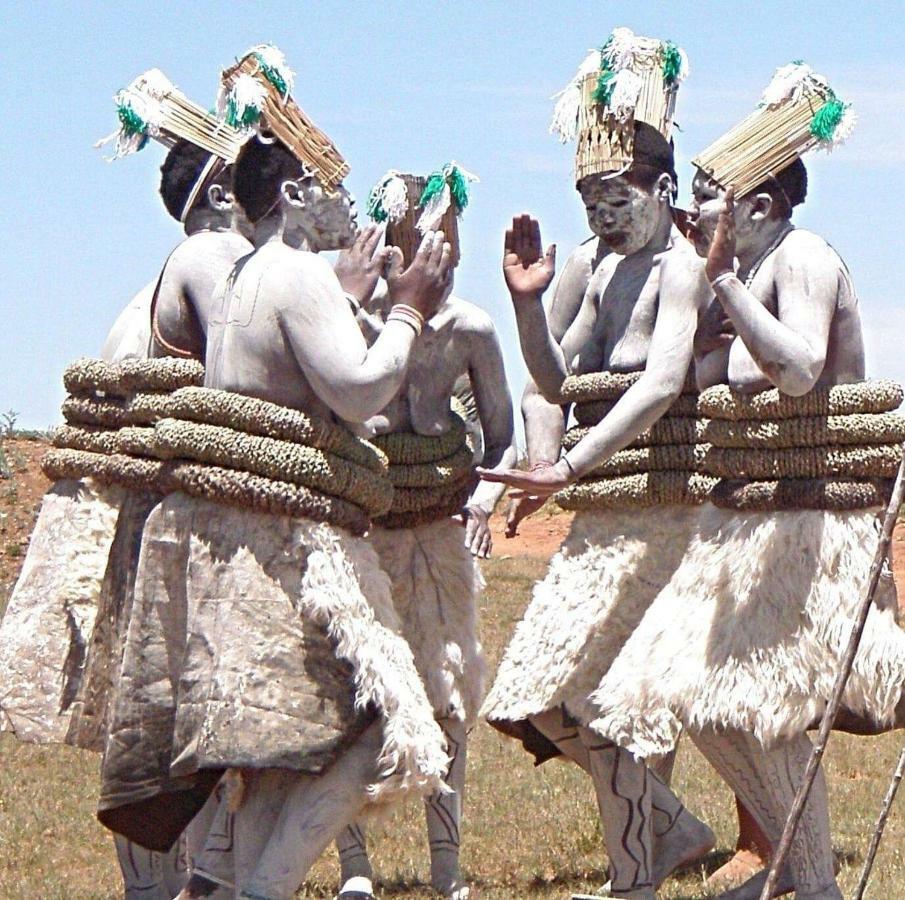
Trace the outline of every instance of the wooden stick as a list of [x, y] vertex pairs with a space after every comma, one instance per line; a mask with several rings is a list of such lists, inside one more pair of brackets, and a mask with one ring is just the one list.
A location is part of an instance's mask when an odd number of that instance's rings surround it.
[[905, 773], [905, 746], [900, 753], [897, 766], [885, 796], [864, 863], [858, 885], [853, 896], [853, 900], [862, 900], [882, 837], [899, 785]]
[[759, 900], [768, 900], [772, 897], [783, 865], [790, 848], [838, 712], [851, 671], [884, 564], [888, 556], [889, 548], [898, 513], [905, 499], [905, 445], [903, 445], [903, 456], [901, 460], [871, 568], [867, 589], [858, 610], [846, 650], [805, 771], [786, 822]]

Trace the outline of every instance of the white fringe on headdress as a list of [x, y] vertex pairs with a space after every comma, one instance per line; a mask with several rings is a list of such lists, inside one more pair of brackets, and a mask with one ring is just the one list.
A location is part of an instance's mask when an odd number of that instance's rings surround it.
[[217, 104], [217, 112], [220, 117], [225, 117], [230, 103], [234, 106], [236, 118], [236, 127], [251, 130], [257, 127], [257, 122], [243, 126], [242, 123], [246, 110], [253, 109], [257, 112], [258, 116], [262, 113], [267, 95], [267, 88], [255, 77], [246, 73], [242, 73], [237, 76], [229, 88], [223, 83], [218, 91]]
[[283, 96], [285, 100], [293, 91], [295, 73], [290, 68], [282, 51], [273, 44], [262, 44], [253, 48], [248, 52], [256, 54], [266, 66], [278, 73], [286, 86]]
[[404, 216], [408, 208], [408, 193], [406, 184], [398, 170], [392, 169], [387, 171], [370, 193], [368, 200], [369, 208], [373, 205], [382, 209], [390, 223], [399, 222]]
[[415, 226], [422, 235], [428, 231], [436, 229], [453, 202], [449, 182], [449, 177], [455, 168], [467, 183], [479, 183], [479, 178], [453, 161], [444, 166], [442, 170], [445, 178], [442, 191], [430, 198], [423, 208], [422, 212]]
[[94, 144], [96, 150], [115, 140], [114, 153], [112, 157], [104, 157], [108, 162], [135, 152], [140, 149], [147, 137], [158, 137], [163, 119], [163, 111], [160, 104], [163, 98], [176, 90], [175, 86], [160, 69], [154, 68], [141, 74], [125, 88], [117, 92], [114, 99], [118, 107], [129, 107], [145, 125], [145, 130], [141, 133], [127, 133], [123, 125], [109, 135], [101, 139]]
[[566, 143], [576, 139], [579, 113], [582, 100], [582, 90], [581, 86], [586, 76], [599, 71], [601, 63], [601, 55], [600, 50], [590, 50], [580, 66], [576, 74], [566, 87], [551, 98], [557, 100], [549, 128], [549, 133], [557, 135], [561, 143]]
[[[843, 512], [806, 511], [747, 513], [718, 509], [708, 504], [702, 508], [700, 525], [683, 561], [591, 698], [599, 713], [590, 726], [640, 757], [671, 750], [681, 728], [731, 728], [750, 732], [765, 745], [803, 732], [822, 714], [831, 693], [851, 631], [855, 609], [864, 596], [880, 526], [873, 511]], [[884, 724], [892, 721], [905, 684], [905, 634], [898, 625], [895, 586], [887, 570], [868, 619], [842, 703], [854, 713]]]
[[464, 542], [464, 528], [451, 518], [407, 529], [374, 529], [370, 536], [384, 570], [391, 579], [393, 604], [436, 716], [460, 719], [469, 727], [473, 722], [482, 701], [486, 668], [477, 632], [476, 603], [485, 585], [479, 567]]
[[808, 64], [793, 62], [781, 67], [777, 68], [771, 81], [763, 91], [760, 106], [775, 107], [789, 101], [796, 102], [800, 99], [806, 85], [810, 82], [824, 89], [828, 87], [826, 80], [821, 76], [816, 74]]

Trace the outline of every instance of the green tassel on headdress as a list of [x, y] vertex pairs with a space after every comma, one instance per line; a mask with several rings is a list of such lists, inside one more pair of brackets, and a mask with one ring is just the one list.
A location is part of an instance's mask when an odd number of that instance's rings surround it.
[[672, 41], [666, 41], [663, 51], [662, 70], [664, 80], [666, 84], [671, 85], [677, 82], [682, 72], [683, 62], [682, 54], [676, 44]]
[[613, 91], [615, 87], [615, 73], [608, 69], [602, 67], [599, 74], [597, 84], [592, 95], [593, 100], [597, 103], [603, 106], [608, 106], [612, 98]]
[[610, 102], [615, 85], [615, 72], [610, 68], [609, 61], [610, 52], [613, 44], [613, 38], [611, 34], [600, 50], [600, 67], [597, 84], [592, 95], [593, 100], [600, 105], [606, 106]]
[[810, 124], [810, 133], [818, 140], [825, 143], [833, 140], [835, 132], [843, 118], [846, 105], [831, 93], [826, 101], [815, 113]]
[[147, 136], [147, 124], [127, 101], [118, 104], [117, 115], [122, 127], [123, 132], [128, 136], [143, 135]]
[[252, 52], [262, 71], [267, 80], [277, 89], [285, 99], [292, 90], [293, 86], [294, 74], [287, 64], [284, 55], [278, 48], [271, 44], [264, 44], [255, 48]]
[[467, 205], [469, 198], [468, 183], [478, 181], [477, 177], [458, 166], [454, 161], [429, 176], [418, 202], [418, 207], [423, 210], [416, 226], [423, 231], [436, 227], [448, 208], [452, 206], [456, 215], [460, 215]]

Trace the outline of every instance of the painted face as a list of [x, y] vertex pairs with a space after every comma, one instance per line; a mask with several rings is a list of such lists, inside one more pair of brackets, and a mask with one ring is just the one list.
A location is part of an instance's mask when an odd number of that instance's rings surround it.
[[327, 194], [317, 181], [309, 178], [299, 182], [300, 196], [303, 200], [304, 229], [313, 251], [341, 249], [351, 246], [355, 234], [357, 213], [354, 208], [354, 198], [344, 186], [340, 185], [332, 196]]
[[688, 236], [692, 241], [699, 256], [706, 257], [716, 229], [719, 213], [722, 208], [725, 191], [721, 186], [699, 169], [692, 182], [692, 198], [687, 212]]
[[654, 236], [659, 221], [661, 205], [655, 194], [629, 183], [624, 176], [603, 179], [589, 175], [580, 182], [579, 190], [586, 209], [589, 224], [595, 234], [602, 239], [611, 251], [623, 255], [630, 255], [643, 249]]

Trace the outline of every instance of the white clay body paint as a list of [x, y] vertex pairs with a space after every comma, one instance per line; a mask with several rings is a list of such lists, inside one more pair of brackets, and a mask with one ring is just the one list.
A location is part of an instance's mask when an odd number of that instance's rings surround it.
[[630, 184], [624, 176], [603, 179], [592, 177], [583, 178], [579, 188], [592, 229], [598, 234], [610, 250], [621, 255], [628, 256], [641, 250], [650, 242], [656, 232], [660, 217], [660, 203], [656, 194]]

